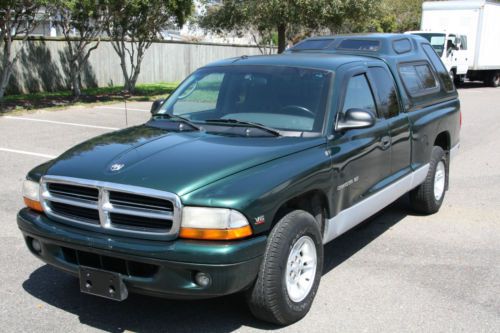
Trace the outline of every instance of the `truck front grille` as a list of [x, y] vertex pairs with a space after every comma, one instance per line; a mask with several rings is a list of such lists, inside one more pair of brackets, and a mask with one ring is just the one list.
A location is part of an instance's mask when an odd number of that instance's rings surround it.
[[181, 204], [179, 199], [175, 194], [146, 188], [112, 183], [93, 181], [64, 177], [44, 176], [41, 182], [42, 191], [41, 200], [44, 210], [48, 216], [58, 221], [89, 229], [120, 235], [144, 238], [161, 239], [172, 239], [177, 237], [180, 225], [180, 216]]
[[81, 219], [93, 224], [99, 224], [99, 213], [97, 209], [92, 209], [56, 202], [55, 201], [50, 203], [50, 206], [53, 212], [69, 218], [74, 218]]
[[110, 194], [110, 202], [115, 205], [125, 206], [130, 207], [156, 210], [163, 211], [173, 211], [173, 203], [169, 200], [161, 199], [159, 198], [149, 197], [142, 195], [132, 194], [128, 193], [111, 191]]
[[89, 200], [93, 201], [97, 201], [99, 192], [97, 188], [85, 187], [59, 183], [48, 183], [47, 186], [49, 191], [53, 194], [73, 198]]

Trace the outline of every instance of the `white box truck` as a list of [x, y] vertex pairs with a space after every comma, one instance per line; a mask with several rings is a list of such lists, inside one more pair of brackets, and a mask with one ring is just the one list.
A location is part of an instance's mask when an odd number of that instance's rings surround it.
[[500, 87], [500, 3], [486, 0], [464, 0], [462, 1], [436, 1], [423, 3], [422, 12], [421, 30], [408, 32], [420, 35], [428, 40], [446, 65], [456, 83], [462, 82], [465, 78], [482, 81], [491, 86]]

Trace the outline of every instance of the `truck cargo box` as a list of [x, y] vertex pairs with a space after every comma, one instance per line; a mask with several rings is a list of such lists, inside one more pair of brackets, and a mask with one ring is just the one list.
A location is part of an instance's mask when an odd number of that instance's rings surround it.
[[442, 31], [457, 32], [467, 36], [467, 61], [469, 66], [469, 70], [489, 70], [500, 69], [500, 3], [483, 0], [472, 0], [468, 1], [450, 1], [424, 2], [422, 15], [421, 30], [426, 31]]

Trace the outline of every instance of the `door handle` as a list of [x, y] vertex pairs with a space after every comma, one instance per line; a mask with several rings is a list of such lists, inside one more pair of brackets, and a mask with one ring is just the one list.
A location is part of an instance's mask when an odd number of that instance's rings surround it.
[[391, 145], [391, 138], [389, 136], [385, 136], [381, 138], [382, 147], [384, 150], [389, 148]]

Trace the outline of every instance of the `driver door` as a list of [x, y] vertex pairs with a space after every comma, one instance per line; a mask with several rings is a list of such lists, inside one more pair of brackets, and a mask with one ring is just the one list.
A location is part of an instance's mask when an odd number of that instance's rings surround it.
[[[340, 78], [345, 83], [339, 99], [341, 101], [339, 111], [344, 114], [348, 109], [356, 108], [370, 110], [376, 116], [376, 123], [372, 126], [367, 128], [351, 129], [343, 131], [337, 131], [330, 137], [328, 146], [332, 161], [333, 172], [332, 189], [332, 197], [334, 201], [332, 207], [336, 207], [335, 214], [361, 201], [381, 189], [382, 181], [391, 175], [391, 140], [387, 121], [378, 113], [373, 91], [368, 80], [366, 68], [362, 70], [356, 70], [347, 75], [347, 80]], [[341, 115], [337, 114], [337, 123]]]

